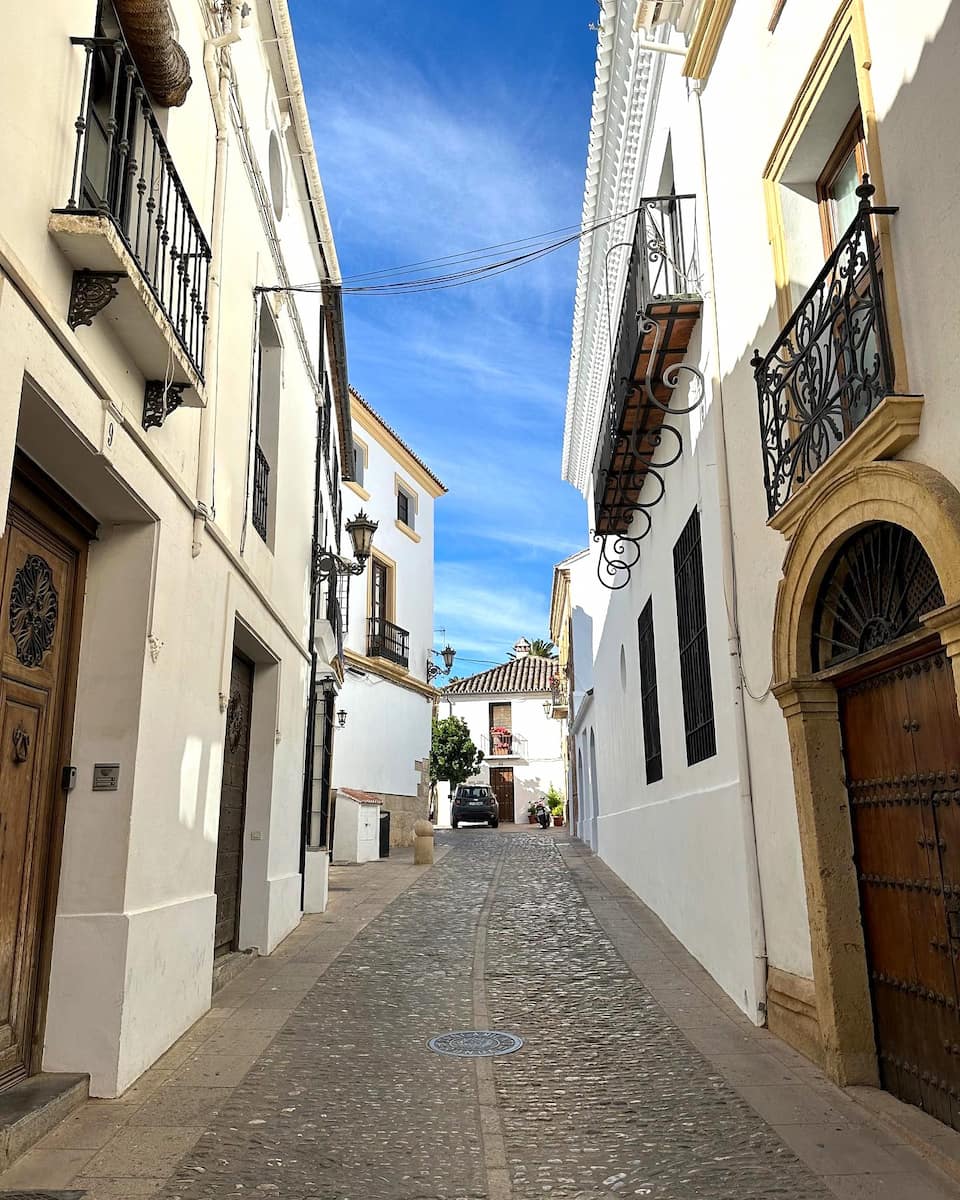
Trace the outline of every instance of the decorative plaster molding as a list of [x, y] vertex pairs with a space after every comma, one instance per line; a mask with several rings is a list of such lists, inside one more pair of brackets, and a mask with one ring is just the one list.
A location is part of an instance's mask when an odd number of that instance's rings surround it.
[[[635, 5], [628, 0], [604, 0], [601, 16], [581, 227], [594, 231], [581, 239], [575, 297], [562, 462], [563, 477], [585, 494], [589, 482], [612, 352], [607, 303], [607, 287], [611, 298], [620, 296], [630, 252], [611, 253], [617, 245], [630, 238], [651, 131], [650, 98], [656, 93], [663, 68], [663, 56], [640, 50], [633, 24]], [[619, 218], [595, 229], [597, 223], [619, 214]], [[614, 298], [611, 307], [618, 309]]]
[[781, 532], [789, 542], [805, 514], [841, 475], [857, 465], [892, 458], [918, 436], [924, 400], [923, 396], [888, 396], [874, 410], [768, 521], [769, 526]]

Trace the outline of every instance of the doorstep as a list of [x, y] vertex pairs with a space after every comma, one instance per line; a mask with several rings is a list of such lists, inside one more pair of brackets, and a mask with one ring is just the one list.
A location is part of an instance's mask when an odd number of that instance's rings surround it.
[[877, 1088], [839, 1088], [818, 1066], [767, 1029], [754, 1025], [706, 970], [631, 889], [580, 840], [555, 836], [554, 840], [596, 920], [632, 972], [667, 1016], [714, 1070], [756, 1112], [833, 1196], [848, 1200], [947, 1200], [960, 1197], [960, 1134]]
[[257, 952], [253, 950], [231, 952], [214, 959], [212, 986], [212, 993], [214, 997], [258, 957]]
[[88, 1098], [89, 1075], [83, 1074], [41, 1073], [29, 1077], [0, 1092], [0, 1173], [28, 1150]]

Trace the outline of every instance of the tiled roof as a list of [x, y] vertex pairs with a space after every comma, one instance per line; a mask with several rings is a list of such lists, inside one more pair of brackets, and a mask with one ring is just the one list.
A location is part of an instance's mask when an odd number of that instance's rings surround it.
[[527, 655], [450, 684], [441, 690], [445, 695], [551, 693], [553, 677], [559, 672], [559, 662], [555, 659]]
[[350, 392], [352, 396], [410, 455], [444, 493], [448, 491], [447, 487], [419, 456], [396, 432], [357, 390], [354, 386], [350, 385]]

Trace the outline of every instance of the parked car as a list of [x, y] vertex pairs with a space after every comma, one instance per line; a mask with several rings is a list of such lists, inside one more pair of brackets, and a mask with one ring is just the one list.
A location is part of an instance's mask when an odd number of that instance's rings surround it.
[[474, 822], [485, 822], [495, 829], [499, 823], [499, 804], [492, 790], [487, 785], [463, 784], [458, 786], [453, 801], [451, 819], [452, 827], [456, 829], [461, 821]]

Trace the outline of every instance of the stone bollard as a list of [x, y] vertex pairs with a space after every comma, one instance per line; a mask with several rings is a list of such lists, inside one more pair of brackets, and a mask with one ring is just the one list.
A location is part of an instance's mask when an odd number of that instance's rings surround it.
[[424, 820], [416, 820], [414, 827], [415, 840], [414, 847], [414, 865], [432, 865], [434, 861], [434, 828], [431, 822]]

